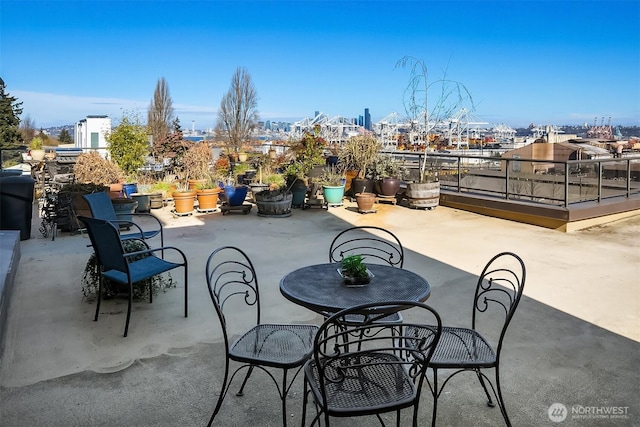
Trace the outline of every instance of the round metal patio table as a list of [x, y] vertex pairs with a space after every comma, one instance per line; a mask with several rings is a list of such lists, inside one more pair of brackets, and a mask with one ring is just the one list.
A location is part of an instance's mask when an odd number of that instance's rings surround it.
[[283, 296], [293, 302], [321, 314], [338, 312], [343, 309], [361, 304], [394, 301], [418, 301], [422, 302], [428, 299], [430, 295], [430, 286], [427, 280], [415, 273], [405, 269], [385, 265], [367, 264], [367, 267], [373, 275], [369, 284], [361, 287], [348, 287], [343, 284], [343, 279], [338, 271], [340, 267], [340, 263], [328, 263], [303, 267], [289, 273], [282, 278], [280, 284], [280, 290]]

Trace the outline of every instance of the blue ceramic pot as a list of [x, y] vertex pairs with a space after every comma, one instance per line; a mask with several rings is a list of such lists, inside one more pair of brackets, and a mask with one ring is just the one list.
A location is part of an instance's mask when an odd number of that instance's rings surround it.
[[225, 195], [230, 206], [240, 206], [243, 204], [247, 194], [248, 186], [225, 186], [224, 189]]

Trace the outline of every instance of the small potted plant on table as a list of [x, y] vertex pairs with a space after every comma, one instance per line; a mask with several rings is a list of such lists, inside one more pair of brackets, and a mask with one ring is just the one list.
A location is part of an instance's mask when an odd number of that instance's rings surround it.
[[366, 266], [361, 255], [351, 255], [346, 257], [342, 260], [341, 273], [345, 286], [363, 286], [369, 284], [371, 279], [371, 275]]

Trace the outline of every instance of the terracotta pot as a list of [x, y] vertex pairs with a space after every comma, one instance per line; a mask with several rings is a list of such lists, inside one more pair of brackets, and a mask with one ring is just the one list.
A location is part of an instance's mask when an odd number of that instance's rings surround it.
[[194, 189], [189, 191], [177, 191], [172, 193], [176, 213], [188, 213], [193, 211], [195, 202], [196, 192]]
[[355, 196], [358, 207], [358, 211], [363, 213], [364, 212], [370, 212], [374, 210], [373, 208], [376, 200], [376, 194], [369, 192], [363, 193], [356, 193]]
[[345, 173], [346, 178], [345, 187], [345, 193], [349, 193], [351, 189], [352, 184], [352, 180], [358, 176], [359, 171], [357, 170], [347, 170]]
[[206, 183], [208, 181], [205, 179], [188, 179], [188, 189], [191, 190], [196, 190], [198, 186], [198, 185]]
[[123, 188], [123, 183], [116, 183], [114, 184], [110, 184], [109, 187], [110, 189], [109, 194], [111, 199], [121, 198], [123, 193], [122, 194]]
[[198, 210], [212, 210], [217, 208], [219, 196], [220, 188], [214, 189], [205, 189], [197, 190], [196, 194], [198, 202]]

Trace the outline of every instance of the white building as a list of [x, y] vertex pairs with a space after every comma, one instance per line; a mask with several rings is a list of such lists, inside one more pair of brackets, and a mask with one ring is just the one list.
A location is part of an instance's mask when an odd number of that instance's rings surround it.
[[87, 151], [91, 149], [99, 152], [101, 156], [106, 157], [107, 155], [107, 142], [105, 138], [106, 135], [111, 132], [111, 119], [106, 115], [90, 115], [75, 124], [74, 135], [75, 147], [82, 149]]

